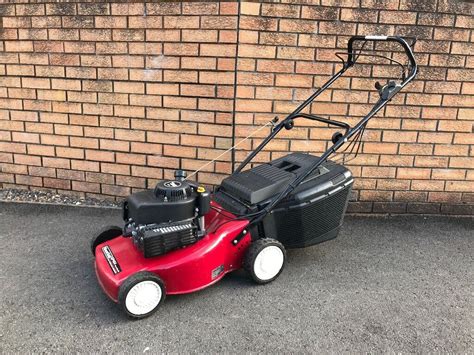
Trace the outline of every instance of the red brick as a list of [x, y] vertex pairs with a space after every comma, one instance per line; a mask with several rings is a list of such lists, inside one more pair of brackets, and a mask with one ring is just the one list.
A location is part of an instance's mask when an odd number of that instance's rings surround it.
[[360, 200], [363, 201], [391, 201], [393, 198], [393, 192], [389, 191], [378, 191], [366, 190], [360, 192]]
[[15, 152], [14, 156], [14, 160], [15, 164], [20, 164], [31, 165], [40, 166], [41, 164], [41, 157], [35, 156], [30, 155], [18, 154]]
[[69, 137], [67, 136], [59, 136], [55, 134], [41, 134], [41, 144], [46, 145], [64, 146], [68, 146], [69, 144]]
[[[55, 148], [52, 146], [36, 145], [32, 144], [28, 144], [27, 148], [28, 154], [44, 156], [55, 156]], [[15, 152], [24, 152], [24, 150], [22, 151], [18, 150]], [[2, 149], [2, 151], [7, 151], [3, 149]]]
[[112, 185], [102, 185], [102, 193], [107, 195], [118, 196], [124, 196], [122, 197], [128, 196], [131, 192], [130, 188]]
[[163, 178], [163, 174], [162, 169], [159, 169], [155, 167], [152, 168], [148, 167], [132, 166], [131, 168], [132, 172], [132, 176], [135, 176], [149, 178], [161, 179]]
[[107, 162], [114, 162], [114, 152], [105, 151], [93, 150], [86, 150], [85, 152], [87, 161], [88, 160], [98, 161]]
[[128, 165], [121, 164], [117, 164], [101, 163], [101, 170], [102, 172], [106, 172], [110, 174], [129, 175], [130, 175], [130, 166]]
[[435, 157], [417, 156], [419, 157], [415, 157], [415, 166], [422, 167], [447, 167], [448, 165], [448, 158], [446, 157]]
[[399, 147], [399, 152], [400, 154], [413, 155], [432, 155], [433, 149], [433, 144], [420, 144], [411, 143], [407, 144], [400, 144]]
[[197, 3], [192, 2], [190, 3], [183, 3], [182, 6], [182, 13], [184, 14], [201, 15], [207, 15], [218, 14], [218, 8], [220, 4], [216, 3], [196, 2]]
[[380, 22], [382, 23], [395, 24], [415, 24], [417, 19], [417, 13], [415, 12], [403, 11], [404, 12], [388, 11], [380, 11]]
[[389, 155], [381, 155], [380, 157], [380, 161], [379, 165], [382, 166], [412, 166], [413, 164], [414, 158], [411, 156]]
[[108, 92], [112, 92], [112, 82], [110, 81], [100, 81], [86, 80], [82, 80], [82, 91], [87, 91]]
[[431, 132], [420, 132], [418, 136], [418, 142], [423, 143], [451, 143], [453, 138], [453, 133]]
[[145, 32], [144, 30], [136, 29], [114, 29], [112, 32], [112, 39], [115, 41], [144, 41], [145, 39]]
[[14, 132], [13, 132], [12, 133], [12, 137], [13, 141], [17, 142], [26, 143], [39, 143], [39, 135], [35, 133]]
[[130, 149], [130, 143], [125, 141], [121, 141], [114, 139], [115, 140], [100, 139], [100, 149], [102, 150], [106, 150], [119, 151], [128, 152]]
[[36, 97], [36, 92], [34, 89], [12, 88], [8, 88], [8, 96], [11, 98], [20, 98], [35, 99]]
[[128, 176], [117, 176], [115, 180], [116, 180], [117, 185], [123, 185], [131, 187], [145, 188], [146, 184], [146, 180], [144, 178]]
[[0, 162], [5, 163], [13, 163], [13, 154], [7, 153], [0, 153]]
[[117, 163], [133, 165], [146, 165], [146, 156], [141, 154], [123, 153], [117, 152], [116, 155], [116, 161]]
[[455, 133], [454, 140], [454, 144], [474, 144], [474, 133]]
[[396, 169], [391, 167], [363, 167], [362, 171], [362, 175], [365, 177], [373, 177], [390, 178], [394, 178], [396, 173]]
[[15, 65], [11, 64], [13, 65], [8, 65], [6, 66], [6, 70], [8, 75], [17, 76], [34, 76], [34, 66], [32, 65]]
[[100, 192], [100, 184], [96, 183], [85, 182], [81, 181], [72, 181], [72, 189], [77, 191], [90, 192]]
[[44, 187], [48, 187], [56, 189], [60, 189], [69, 190], [71, 187], [71, 181], [67, 180], [57, 179], [48, 178], [44, 178], [43, 181], [43, 185]]
[[[448, 80], [461, 81], [474, 81], [474, 70], [470, 69], [450, 69], [452, 68], [448, 69], [447, 78]], [[474, 55], [474, 49], [471, 54]], [[459, 53], [462, 54], [466, 54], [464, 53]], [[454, 54], [454, 49], [453, 52]]]
[[394, 198], [395, 201], [416, 202], [423, 202], [427, 201], [428, 194], [427, 192], [409, 191], [395, 191]]
[[165, 96], [163, 99], [163, 106], [166, 107], [176, 108], [191, 109], [195, 109], [197, 106], [197, 100], [196, 98], [186, 97], [173, 97]]
[[64, 101], [66, 101], [66, 92], [61, 90], [37, 90], [37, 95], [39, 100]]
[[219, 42], [222, 43], [235, 43], [237, 42], [238, 34], [236, 30], [220, 30], [219, 33]]
[[183, 71], [165, 70], [164, 73], [164, 80], [167, 82], [197, 82], [197, 72], [195, 71]]
[[241, 2], [240, 8], [241, 14], [248, 15], [254, 15], [258, 16], [260, 13], [260, 8], [261, 4], [258, 3], [244, 2], [242, 4]]
[[452, 203], [461, 201], [461, 193], [451, 192], [430, 192], [428, 197], [428, 201], [433, 202], [447, 202]]
[[469, 168], [473, 166], [474, 166], [474, 157], [451, 157], [450, 160], [449, 167], [460, 168]]
[[238, 111], [245, 112], [267, 112], [271, 111], [272, 103], [270, 100], [247, 100], [240, 99], [236, 100], [236, 108]]
[[[95, 27], [98, 28], [126, 28], [127, 26], [127, 18], [123, 16], [95, 16]], [[133, 17], [130, 17], [130, 27], [134, 27], [136, 26], [132, 26], [132, 21]]]
[[[79, 174], [85, 174], [81, 171], [99, 171], [99, 162], [80, 160], [71, 160], [71, 168], [75, 170], [80, 170]], [[59, 178], [59, 173], [58, 176]]]
[[181, 95], [188, 96], [198, 96], [211, 97], [215, 96], [215, 86], [213, 85], [198, 85], [186, 84], [182, 84], [181, 87], [180, 91]]
[[236, 45], [230, 44], [201, 44], [200, 46], [200, 50], [199, 54], [202, 56], [223, 57], [230, 57], [235, 56], [236, 50]]
[[[103, 42], [101, 43], [96, 43], [95, 49], [95, 53], [102, 54], [116, 54], [127, 53], [127, 43], [121, 42], [122, 43], [112, 42]], [[130, 50], [130, 54], [140, 54], [138, 53], [134, 53], [135, 51], [134, 47], [130, 44], [129, 43]], [[94, 53], [94, 51], [90, 51], [90, 53]], [[150, 47], [152, 47], [151, 44]]]
[[195, 29], [199, 28], [199, 17], [195, 16], [165, 16], [164, 19], [163, 27], [166, 28], [175, 29], [179, 28], [186, 29]]
[[233, 105], [232, 100], [226, 99], [213, 99], [199, 98], [198, 101], [198, 108], [202, 110], [223, 111], [231, 111]]
[[161, 154], [162, 152], [162, 146], [158, 144], [145, 143], [139, 142], [132, 142], [131, 145], [131, 152], [136, 153], [141, 153], [148, 154], [152, 152], [155, 154]]
[[429, 179], [430, 177], [431, 171], [430, 169], [416, 168], [398, 168], [397, 173], [397, 178], [404, 179]]
[[69, 169], [70, 167], [70, 159], [58, 158], [42, 157], [43, 162], [43, 166], [46, 167], [54, 168]]
[[115, 129], [115, 139], [125, 141], [145, 141], [145, 132], [136, 130]]
[[[384, 190], [409, 190], [410, 185], [410, 181], [406, 180], [390, 179], [378, 179], [377, 182], [377, 189]], [[366, 189], [371, 187], [365, 186], [363, 187]]]
[[98, 116], [86, 115], [76, 115], [70, 114], [69, 116], [70, 124], [76, 125], [91, 126], [98, 126]]
[[474, 191], [474, 181], [447, 181], [445, 190], [448, 191], [471, 192]]
[[103, 184], [113, 184], [114, 182], [114, 174], [113, 176], [111, 171], [109, 174], [93, 172], [87, 172], [86, 175], [86, 181], [91, 182], [93, 182]]
[[93, 138], [74, 137], [70, 137], [70, 146], [73, 147], [96, 149], [100, 148], [99, 147], [98, 140]]
[[454, 15], [445, 14], [439, 13], [419, 13], [418, 24], [422, 25], [445, 26], [451, 27], [454, 23]]
[[26, 165], [12, 164], [4, 164], [6, 163], [2, 164], [2, 173], [21, 174], [28, 174], [28, 168]]
[[17, 182], [15, 183], [21, 185], [36, 186], [42, 186], [42, 179], [41, 177], [37, 177], [26, 175], [17, 175], [15, 181]]
[[373, 153], [392, 154], [396, 154], [398, 149], [398, 145], [394, 143], [390, 143], [382, 142], [381, 143], [375, 142], [367, 142], [363, 143], [363, 152], [366, 153]]
[[56, 150], [56, 155], [59, 157], [69, 158], [76, 159], [83, 159], [84, 157], [84, 151], [83, 149], [64, 147], [57, 147]]
[[288, 59], [310, 60], [314, 60], [314, 53], [315, 53], [313, 48], [291, 47], [278, 47], [277, 54], [277, 58]]
[[[217, 84], [215, 83], [224, 84], [233, 84], [234, 82], [234, 73], [230, 72], [207, 72], [201, 71], [199, 74], [199, 82], [205, 84]], [[191, 80], [190, 76], [187, 81], [190, 82], [198, 82], [195, 80]], [[246, 74], [242, 73], [241, 73], [243, 77]], [[166, 77], [165, 75], [165, 79], [166, 81]], [[175, 77], [171, 78], [175, 79]]]

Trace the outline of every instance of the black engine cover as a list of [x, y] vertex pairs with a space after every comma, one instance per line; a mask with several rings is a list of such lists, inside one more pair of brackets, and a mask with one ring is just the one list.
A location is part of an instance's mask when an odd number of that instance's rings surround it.
[[124, 220], [127, 221], [131, 218], [136, 225], [157, 224], [174, 221], [180, 221], [190, 219], [194, 217], [195, 213], [197, 194], [193, 188], [185, 181], [163, 181], [157, 184], [156, 190], [147, 190], [135, 193], [129, 196], [124, 204], [123, 215]]

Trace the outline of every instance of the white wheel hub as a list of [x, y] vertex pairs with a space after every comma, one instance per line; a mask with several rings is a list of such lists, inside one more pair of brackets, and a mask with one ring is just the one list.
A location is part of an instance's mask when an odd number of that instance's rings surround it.
[[157, 307], [160, 302], [162, 298], [162, 290], [159, 284], [153, 281], [147, 280], [148, 281], [143, 281], [136, 284], [130, 289], [126, 296], [125, 303], [127, 310], [131, 313], [135, 315], [144, 315], [150, 312]]
[[284, 260], [284, 255], [282, 250], [278, 247], [274, 245], [270, 245], [262, 249], [259, 253], [255, 259], [254, 266], [254, 273], [260, 280], [265, 281], [269, 280], [275, 277], [279, 273], [283, 266]]

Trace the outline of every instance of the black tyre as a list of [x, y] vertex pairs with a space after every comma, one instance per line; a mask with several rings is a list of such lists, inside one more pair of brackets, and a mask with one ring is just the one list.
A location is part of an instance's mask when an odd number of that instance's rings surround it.
[[244, 258], [243, 265], [244, 269], [248, 272], [254, 281], [259, 284], [265, 284], [273, 281], [279, 276], [285, 266], [286, 258], [286, 252], [284, 246], [277, 240], [269, 238], [263, 238], [252, 242], [248, 249]]
[[118, 300], [120, 305], [128, 316], [137, 319], [148, 317], [156, 311], [165, 299], [166, 295], [164, 283], [157, 275], [150, 272], [139, 272], [126, 279], [119, 288]]
[[95, 251], [97, 246], [100, 244], [115, 238], [123, 234], [122, 228], [121, 228], [117, 226], [107, 226], [96, 236], [91, 240], [91, 250], [94, 257], [95, 255]]

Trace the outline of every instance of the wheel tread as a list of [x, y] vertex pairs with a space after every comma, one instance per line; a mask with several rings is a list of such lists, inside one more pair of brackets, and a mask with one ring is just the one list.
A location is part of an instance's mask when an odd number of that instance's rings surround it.
[[[282, 243], [275, 239], [271, 238], [263, 238], [255, 240], [251, 243], [247, 250], [243, 260], [242, 266], [245, 271], [249, 274], [256, 283], [261, 284], [265, 284], [270, 282], [277, 278], [283, 269], [286, 262], [286, 251]], [[257, 256], [262, 250], [265, 247], [270, 245], [277, 245], [283, 252], [284, 258], [284, 262], [279, 273], [275, 277], [270, 280], [266, 281], [258, 279], [255, 275], [253, 271], [253, 264]]]
[[[128, 277], [121, 285], [119, 289], [118, 298], [118, 302], [126, 314], [130, 317], [134, 319], [139, 319], [147, 317], [154, 313], [161, 305], [164, 301], [166, 297], [166, 290], [163, 281], [155, 274], [147, 271], [143, 271], [134, 274]], [[162, 290], [162, 297], [158, 305], [150, 312], [146, 314], [142, 315], [136, 315], [129, 312], [126, 307], [125, 302], [127, 294], [131, 289], [134, 285], [142, 281], [147, 281], [147, 280], [156, 282], [161, 286]]]
[[95, 256], [95, 250], [97, 246], [98, 245], [121, 235], [123, 231], [122, 232], [122, 228], [114, 225], [110, 225], [103, 228], [97, 235], [93, 237], [90, 243], [91, 249], [93, 256]]

